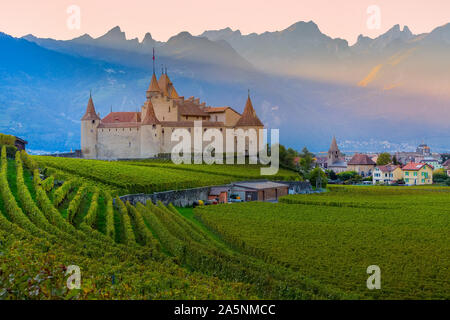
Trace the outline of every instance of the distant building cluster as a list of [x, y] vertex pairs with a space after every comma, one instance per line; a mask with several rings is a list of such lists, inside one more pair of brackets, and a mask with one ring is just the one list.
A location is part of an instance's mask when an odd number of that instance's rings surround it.
[[316, 160], [317, 165], [323, 169], [333, 171], [337, 174], [351, 171], [355, 172], [363, 178], [367, 178], [372, 177], [373, 184], [390, 184], [397, 183], [401, 181], [407, 185], [424, 185], [433, 183], [433, 171], [439, 169], [443, 169], [447, 171], [447, 175], [450, 175], [450, 160], [443, 161], [440, 153], [432, 153], [429, 146], [423, 143], [418, 146], [415, 152], [397, 152], [390, 157], [396, 160], [384, 165], [377, 165], [377, 162], [379, 154], [365, 154], [355, 153], [352, 157], [347, 157], [340, 151], [335, 137], [333, 137], [327, 156], [317, 157]]

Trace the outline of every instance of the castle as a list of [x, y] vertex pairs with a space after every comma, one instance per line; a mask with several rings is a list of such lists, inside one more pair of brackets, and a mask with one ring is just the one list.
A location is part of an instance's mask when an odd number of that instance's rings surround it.
[[174, 145], [178, 143], [171, 141], [172, 131], [181, 128], [193, 133], [194, 121], [201, 121], [203, 130], [214, 128], [223, 132], [224, 139], [223, 144], [225, 151], [225, 130], [231, 128], [242, 129], [246, 135], [249, 129], [263, 129], [264, 125], [258, 118], [254, 109], [249, 95], [245, 108], [242, 115], [230, 107], [210, 107], [193, 97], [186, 99], [178, 94], [166, 71], [157, 81], [154, 70], [146, 95], [146, 100], [142, 107], [140, 112], [111, 112], [102, 119], [96, 112], [91, 95], [85, 113], [81, 120], [81, 151], [84, 158], [109, 160], [141, 158], [150, 158], [162, 153], [170, 153]]

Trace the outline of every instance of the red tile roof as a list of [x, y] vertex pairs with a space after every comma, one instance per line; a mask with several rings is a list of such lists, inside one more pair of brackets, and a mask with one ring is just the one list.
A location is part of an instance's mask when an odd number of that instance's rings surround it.
[[257, 116], [252, 104], [251, 100], [249, 96], [244, 110], [240, 119], [237, 121], [236, 126], [259, 126], [263, 127], [264, 126]]
[[411, 162], [407, 164], [402, 168], [402, 170], [406, 171], [416, 171], [420, 170], [423, 166], [428, 166], [434, 169], [433, 166], [426, 163], [417, 163]]
[[182, 101], [176, 102], [179, 107], [179, 113], [184, 116], [198, 116], [209, 117], [209, 114], [204, 111], [195, 103], [189, 100], [187, 100], [183, 102]]
[[355, 154], [352, 158], [348, 163], [348, 165], [376, 165], [376, 163], [368, 156], [364, 154]]
[[160, 124], [160, 122], [157, 118], [155, 114], [153, 106], [150, 100], [147, 102], [147, 106], [145, 115], [143, 120], [141, 123], [141, 125], [151, 125]]
[[100, 119], [95, 110], [94, 104], [92, 98], [92, 96], [90, 96], [87, 107], [86, 112], [84, 115], [81, 120], [100, 120]]
[[150, 92], [161, 92], [160, 88], [159, 87], [158, 82], [154, 73], [153, 74], [151, 80], [151, 82], [147, 91]]
[[110, 112], [106, 117], [102, 119], [102, 123], [117, 123], [136, 122], [140, 122], [141, 120], [141, 113], [139, 112]]
[[380, 171], [385, 172], [392, 172], [396, 169], [400, 167], [399, 165], [386, 165], [382, 166], [377, 166], [378, 169], [380, 169]]
[[449, 159], [443, 163], [443, 167], [449, 167], [450, 169], [450, 159]]
[[[194, 121], [162, 121], [161, 123], [163, 127], [183, 127], [190, 128], [194, 127]], [[223, 127], [225, 126], [223, 122], [222, 122], [202, 121], [202, 126], [205, 127]]]

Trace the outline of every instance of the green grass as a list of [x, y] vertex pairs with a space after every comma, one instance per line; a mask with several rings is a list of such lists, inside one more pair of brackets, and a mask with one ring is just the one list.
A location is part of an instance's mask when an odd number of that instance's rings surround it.
[[[290, 268], [303, 275], [319, 282], [368, 299], [450, 299], [450, 263], [448, 235], [450, 234], [450, 208], [440, 207], [439, 201], [446, 191], [438, 189], [431, 192], [418, 189], [409, 197], [410, 207], [397, 206], [404, 201], [404, 189], [391, 189], [386, 191], [391, 201], [391, 208], [355, 208], [338, 206], [325, 201], [313, 205], [293, 204], [249, 203], [201, 207], [195, 210], [202, 220], [223, 239], [248, 254], [262, 258], [266, 261]], [[350, 188], [343, 192], [335, 191], [333, 196], [345, 203], [356, 200], [366, 203], [376, 202], [380, 200], [371, 192], [378, 192], [370, 187], [365, 189], [357, 190]], [[381, 268], [382, 290], [369, 291], [366, 286], [367, 275], [366, 270], [369, 265], [377, 265]], [[330, 198], [326, 194], [322, 196], [310, 195], [311, 198]], [[433, 201], [428, 198], [437, 200], [437, 207], [427, 205]], [[368, 193], [363, 197], [362, 192]]]

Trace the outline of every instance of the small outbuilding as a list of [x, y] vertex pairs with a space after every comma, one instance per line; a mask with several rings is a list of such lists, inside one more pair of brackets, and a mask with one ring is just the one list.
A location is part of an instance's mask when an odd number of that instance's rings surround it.
[[252, 182], [240, 182], [233, 184], [232, 191], [231, 189], [232, 194], [235, 194], [245, 201], [277, 201], [279, 197], [289, 194], [288, 193], [289, 186], [285, 184], [268, 181], [254, 181]]
[[28, 145], [28, 142], [18, 137], [16, 137], [15, 146], [19, 151], [24, 150], [25, 150], [26, 146], [27, 143]]
[[218, 199], [218, 202], [221, 203], [226, 203], [228, 202], [228, 198], [229, 188], [227, 187], [215, 187], [211, 188], [208, 198], [210, 200]]

